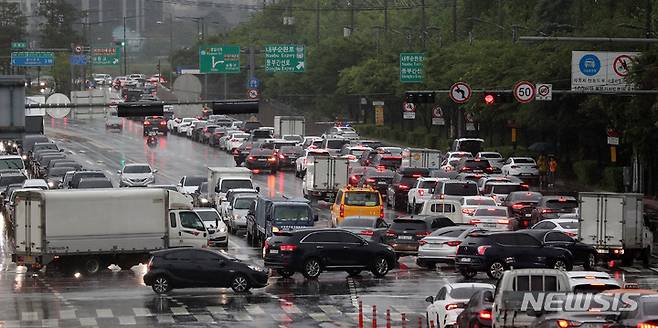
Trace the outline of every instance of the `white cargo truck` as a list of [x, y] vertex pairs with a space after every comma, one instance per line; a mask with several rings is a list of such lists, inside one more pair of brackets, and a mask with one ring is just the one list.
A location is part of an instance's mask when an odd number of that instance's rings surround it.
[[219, 210], [219, 207], [222, 201], [225, 200], [226, 194], [229, 190], [238, 188], [255, 189], [252, 180], [252, 172], [248, 168], [238, 167], [208, 167], [208, 197], [210, 200], [212, 206]]
[[442, 156], [440, 151], [435, 149], [419, 148], [405, 148], [402, 153], [402, 160], [401, 167], [424, 168], [440, 168]]
[[644, 219], [643, 202], [643, 194], [633, 193], [581, 192], [579, 196], [579, 204], [580, 222], [578, 234], [579, 240], [596, 248], [600, 259], [616, 261], [621, 260], [624, 265], [631, 265], [635, 258], [640, 257], [645, 265], [649, 264], [653, 242], [653, 233]]
[[55, 269], [93, 274], [113, 264], [125, 269], [146, 261], [151, 251], [173, 247], [207, 247], [207, 231], [198, 215], [193, 210], [189, 199], [177, 192], [162, 189], [127, 188], [121, 189], [27, 190], [18, 193], [15, 198], [14, 235], [15, 242], [11, 259], [19, 265], [25, 265], [31, 268], [47, 267], [48, 271]]
[[349, 175], [349, 160], [345, 158], [321, 157], [309, 156], [307, 163], [307, 170], [303, 180], [302, 191], [305, 198], [309, 199], [313, 197], [324, 199], [333, 199], [338, 189], [347, 184]]
[[296, 135], [305, 136], [305, 120], [304, 116], [274, 116], [274, 137], [281, 138], [285, 135]]

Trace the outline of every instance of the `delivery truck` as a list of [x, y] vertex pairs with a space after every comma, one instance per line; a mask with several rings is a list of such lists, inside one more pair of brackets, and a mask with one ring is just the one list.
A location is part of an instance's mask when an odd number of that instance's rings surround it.
[[441, 165], [441, 160], [442, 156], [440, 151], [435, 149], [419, 148], [405, 148], [402, 153], [402, 162], [401, 167], [424, 168], [434, 168], [438, 169]]
[[229, 190], [239, 188], [250, 189], [254, 189], [252, 178], [252, 172], [248, 168], [240, 167], [208, 167], [208, 196], [212, 206], [219, 210], [219, 207], [222, 201], [225, 200], [226, 194]]
[[281, 138], [285, 135], [296, 135], [305, 136], [305, 120], [304, 116], [274, 116], [274, 137]]
[[307, 163], [307, 170], [303, 179], [302, 190], [304, 197], [308, 199], [315, 198], [333, 200], [338, 189], [343, 186], [347, 185], [349, 174], [349, 159], [345, 158], [323, 157], [309, 156]]
[[624, 265], [631, 265], [636, 258], [641, 258], [645, 266], [649, 265], [653, 243], [653, 233], [649, 225], [645, 220], [643, 206], [643, 194], [633, 193], [581, 192], [579, 196], [579, 209], [580, 221], [578, 235], [579, 240], [596, 248], [600, 260], [615, 261], [621, 260]]
[[150, 251], [174, 247], [206, 247], [208, 233], [198, 215], [193, 210], [189, 199], [177, 192], [161, 189], [126, 189], [32, 190], [20, 191], [15, 198], [15, 212], [13, 225], [14, 241], [12, 262], [35, 269], [44, 267], [65, 272], [79, 272], [85, 274], [94, 274], [114, 263], [123, 269], [148, 261]]

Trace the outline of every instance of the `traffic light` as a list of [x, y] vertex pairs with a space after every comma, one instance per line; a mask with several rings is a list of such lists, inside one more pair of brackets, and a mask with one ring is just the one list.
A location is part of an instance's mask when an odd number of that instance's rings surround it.
[[511, 93], [499, 92], [484, 92], [483, 94], [483, 98], [485, 106], [493, 106], [497, 104], [508, 103], [514, 102], [513, 101], [513, 97]]
[[404, 101], [407, 103], [419, 104], [424, 103], [435, 103], [435, 91], [405, 91]]

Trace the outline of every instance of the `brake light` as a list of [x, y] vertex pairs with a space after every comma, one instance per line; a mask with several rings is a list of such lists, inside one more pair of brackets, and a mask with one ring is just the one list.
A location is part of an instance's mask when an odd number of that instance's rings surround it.
[[384, 206], [382, 205], [380, 205], [380, 212], [379, 216], [380, 218], [384, 218]]
[[544, 209], [540, 212], [543, 214], [557, 213], [557, 211], [552, 209]]
[[423, 189], [419, 189], [418, 192], [419, 196], [422, 196], [420, 197], [424, 196], [425, 192], [425, 190]]
[[256, 159], [255, 158], [254, 156], [248, 156], [247, 159], [248, 160], [252, 161]]
[[397, 237], [397, 232], [393, 230], [389, 229], [388, 229], [386, 233], [386, 236], [389, 237]]
[[481, 220], [479, 219], [472, 219], [469, 221], [470, 222], [468, 223], [473, 225], [481, 223]]
[[165, 124], [166, 126], [166, 121], [160, 121], [159, 124], [164, 126]]
[[274, 162], [276, 161], [276, 157], [274, 156], [272, 157], [270, 157], [266, 160], [269, 162]]
[[285, 159], [285, 155], [284, 154], [280, 154], [279, 157], [281, 159]]
[[524, 205], [522, 204], [513, 204], [512, 207], [514, 209], [518, 209], [516, 210], [524, 208]]
[[366, 181], [368, 183], [374, 183], [376, 180], [373, 178], [367, 178]]
[[451, 304], [447, 304], [445, 307], [446, 310], [448, 311], [458, 309], [462, 307], [462, 305], [460, 304], [453, 303]]
[[363, 230], [358, 234], [368, 236], [373, 236], [374, 232], [371, 230]]
[[408, 190], [410, 187], [408, 185], [404, 184], [400, 184], [398, 188], [401, 190]]
[[650, 323], [651, 322], [647, 322], [643, 323], [639, 323], [637, 324], [637, 328], [658, 328], [658, 324]]
[[490, 173], [494, 172], [493, 171], [493, 168], [491, 167], [486, 167], [485, 170], [485, 172]]
[[420, 174], [413, 174], [412, 177], [417, 178], [419, 178], [423, 176]]
[[379, 165], [376, 167], [377, 171], [381, 172], [385, 171], [386, 167], [385, 169], [385, 166]]
[[340, 217], [344, 217], [345, 215], [345, 205], [343, 204], [341, 204], [339, 208], [339, 215]]
[[521, 188], [524, 190], [529, 190], [529, 185], [527, 184], [521, 184]]
[[151, 125], [151, 122], [149, 121], [144, 121], [143, 125]]
[[430, 234], [430, 232], [428, 231], [424, 231], [422, 232], [418, 232], [417, 231], [416, 236], [429, 236]]
[[264, 247], [263, 248], [265, 253], [268, 250], [270, 245], [269, 246], [269, 242], [267, 238], [264, 243]]
[[469, 215], [473, 215], [475, 213], [475, 209], [471, 208], [463, 208], [462, 210], [463, 214]]
[[296, 250], [297, 249], [297, 245], [282, 245], [279, 247], [281, 251], [287, 251], [291, 252]]
[[487, 310], [483, 310], [479, 312], [479, 315], [480, 319], [487, 320], [491, 320], [492, 316], [491, 312]]
[[461, 243], [461, 241], [449, 241], [444, 244], [447, 244], [449, 246], [455, 247], [460, 245]]
[[482, 246], [478, 246], [477, 251], [478, 255], [484, 256], [486, 249], [490, 248], [492, 246], [488, 245], [484, 245]]
[[418, 242], [420, 246], [422, 246], [428, 244], [428, 242], [426, 240], [422, 239]]
[[152, 256], [149, 260], [148, 264], [147, 265], [148, 270], [151, 270], [153, 265], [153, 260]]
[[557, 326], [560, 328], [568, 328], [570, 326], [570, 322], [568, 320], [560, 319], [556, 321]]
[[573, 238], [577, 237], [578, 235], [577, 233], [571, 232], [565, 232], [567, 235]]
[[498, 222], [498, 224], [509, 224], [510, 220], [506, 219], [500, 219], [496, 222]]

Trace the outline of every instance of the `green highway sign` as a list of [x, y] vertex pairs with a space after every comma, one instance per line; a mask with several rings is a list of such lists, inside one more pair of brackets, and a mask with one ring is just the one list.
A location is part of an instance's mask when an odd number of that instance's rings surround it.
[[11, 49], [26, 49], [27, 47], [27, 42], [23, 41], [14, 41], [12, 42], [11, 43]]
[[290, 44], [272, 44], [265, 46], [266, 71], [271, 72], [295, 72], [300, 73], [305, 71], [305, 58], [304, 45]]
[[425, 58], [425, 53], [400, 53], [400, 82], [405, 83], [423, 83], [423, 62]]
[[119, 65], [121, 61], [121, 47], [108, 47], [106, 48], [92, 48], [91, 53], [92, 65], [100, 66], [113, 65]]
[[200, 73], [240, 73], [240, 45], [205, 45], [199, 47], [199, 67]]

